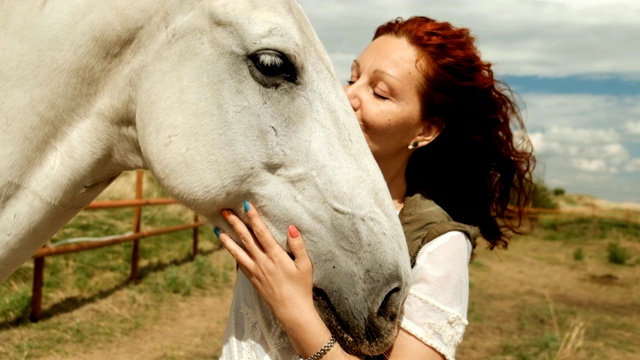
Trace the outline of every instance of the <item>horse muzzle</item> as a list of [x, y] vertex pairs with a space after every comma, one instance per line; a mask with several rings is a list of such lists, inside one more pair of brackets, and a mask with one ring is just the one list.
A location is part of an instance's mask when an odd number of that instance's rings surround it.
[[314, 287], [314, 301], [321, 317], [337, 341], [345, 351], [355, 356], [377, 355], [383, 353], [391, 347], [397, 335], [399, 322], [401, 318], [402, 308], [406, 294], [400, 287], [393, 287], [383, 298], [379, 304], [371, 304], [370, 308], [360, 316], [353, 313], [349, 307], [337, 302], [332, 302], [327, 293], [321, 289]]

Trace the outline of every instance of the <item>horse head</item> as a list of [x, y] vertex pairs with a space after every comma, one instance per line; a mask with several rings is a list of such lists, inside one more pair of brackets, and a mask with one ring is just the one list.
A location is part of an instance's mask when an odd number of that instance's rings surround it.
[[215, 3], [190, 14], [188, 19], [169, 27], [161, 45], [157, 46], [141, 74], [137, 105], [137, 127], [145, 162], [167, 190], [183, 203], [208, 217], [215, 224], [225, 224], [217, 215], [221, 208], [235, 208], [240, 215], [242, 201], [249, 200], [257, 206], [278, 239], [285, 240], [287, 224], [296, 224], [304, 235], [314, 266], [317, 303], [343, 345], [355, 352], [377, 353], [388, 347], [395, 334], [396, 318], [407, 289], [408, 270], [404, 237], [382, 176], [365, 142], [356, 119], [323, 48], [296, 2], [227, 1]]
[[[98, 194], [122, 170], [148, 167], [170, 195], [217, 225], [224, 224], [218, 213], [224, 208], [232, 208], [242, 215], [242, 201], [249, 200], [258, 208], [274, 235], [285, 244], [287, 226], [294, 223], [303, 234], [313, 264], [316, 304], [329, 327], [343, 347], [354, 354], [376, 354], [392, 345], [403, 300], [408, 291], [409, 265], [404, 236], [386, 186], [325, 51], [296, 1], [164, 1], [132, 3], [114, 1], [95, 4], [66, 3], [57, 11], [45, 8], [56, 21], [27, 17], [41, 40], [24, 49], [15, 42], [6, 43], [7, 49], [35, 53], [29, 59], [58, 54], [46, 63], [3, 55], [16, 74], [6, 76], [3, 91], [3, 128], [20, 134], [17, 144], [21, 151], [8, 150], [13, 160], [0, 163], [14, 177], [2, 182], [4, 203], [0, 217], [2, 227], [31, 238], [31, 246], [18, 257], [23, 261], [46, 241], [47, 237]], [[27, 213], [46, 197], [47, 210], [38, 226], [11, 222], [17, 212]], [[0, 259], [16, 266], [18, 260], [6, 260], [21, 247], [19, 236], [9, 236]], [[25, 101], [16, 105], [17, 91], [31, 92], [34, 106]], [[6, 121], [12, 116], [26, 119], [23, 125]], [[8, 32], [20, 22], [7, 22]], [[22, 128], [47, 128], [35, 133]], [[13, 5], [20, 15], [23, 3]], [[29, 79], [28, 85], [20, 83], [21, 76]], [[25, 152], [35, 157], [18, 159]]]

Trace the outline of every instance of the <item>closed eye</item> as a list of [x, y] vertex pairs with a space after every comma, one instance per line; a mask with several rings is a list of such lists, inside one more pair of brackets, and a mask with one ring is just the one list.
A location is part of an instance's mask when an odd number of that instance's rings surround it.
[[374, 91], [374, 96], [379, 99], [382, 100], [389, 100], [389, 98], [385, 96], [379, 94]]

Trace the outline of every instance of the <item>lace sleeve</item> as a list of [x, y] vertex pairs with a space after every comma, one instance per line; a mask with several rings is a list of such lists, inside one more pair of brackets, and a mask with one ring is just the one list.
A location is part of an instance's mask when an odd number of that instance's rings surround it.
[[401, 323], [401, 327], [425, 343], [438, 351], [449, 360], [455, 359], [455, 349], [461, 343], [464, 331], [468, 322], [466, 318], [467, 312], [469, 288], [468, 265], [472, 249], [471, 244], [463, 232], [453, 231], [442, 235], [428, 243], [421, 249], [417, 257], [416, 264], [412, 271], [412, 284], [409, 295], [404, 303], [404, 315]]

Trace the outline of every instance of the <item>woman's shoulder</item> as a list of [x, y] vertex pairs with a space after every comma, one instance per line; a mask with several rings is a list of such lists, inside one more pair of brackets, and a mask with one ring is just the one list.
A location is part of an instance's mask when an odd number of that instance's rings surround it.
[[403, 207], [399, 215], [401, 219], [405, 219], [409, 222], [426, 223], [448, 221], [452, 221], [451, 217], [429, 197], [420, 193], [416, 193], [405, 198]]
[[418, 252], [424, 245], [444, 234], [453, 231], [459, 231], [465, 234], [475, 248], [475, 239], [479, 236], [479, 230], [477, 227], [461, 223], [455, 221], [439, 206], [432, 199], [422, 194], [418, 193], [413, 195], [406, 197], [404, 205], [399, 215], [407, 243], [411, 260], [413, 267]]

